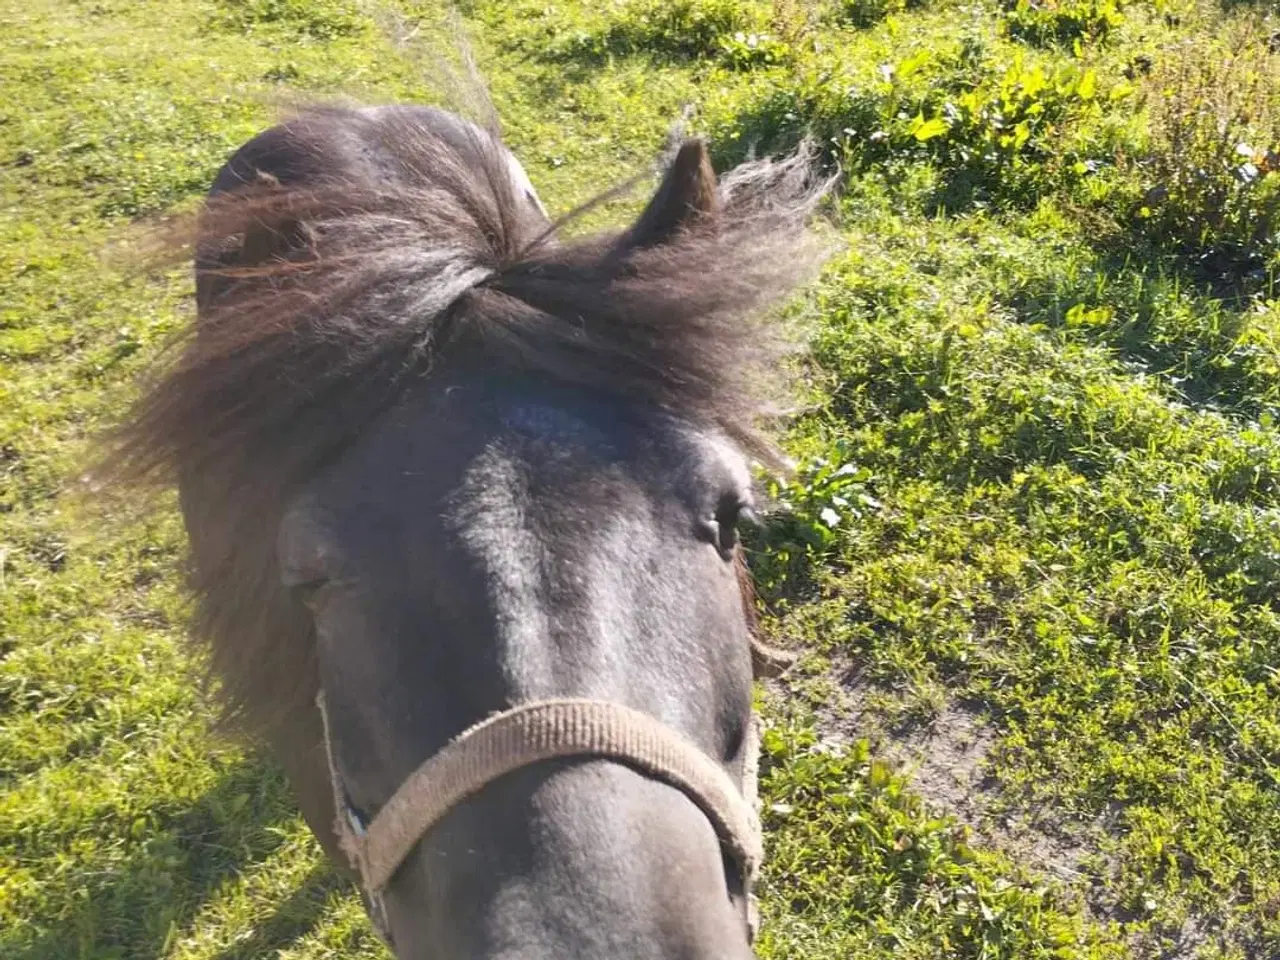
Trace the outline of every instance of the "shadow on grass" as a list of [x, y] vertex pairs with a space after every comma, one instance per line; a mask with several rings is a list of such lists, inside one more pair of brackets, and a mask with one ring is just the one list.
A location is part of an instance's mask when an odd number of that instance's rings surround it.
[[822, 594], [820, 575], [827, 559], [812, 543], [812, 525], [799, 513], [779, 510], [768, 514], [757, 525], [746, 525], [742, 531], [744, 560], [751, 580], [751, 590], [767, 611], [775, 612], [817, 600]]
[[[0, 933], [0, 955], [9, 960], [130, 960], [163, 956], [175, 935], [188, 927], [221, 887], [277, 850], [287, 834], [281, 828], [297, 816], [284, 776], [276, 767], [260, 758], [233, 765], [205, 794], [178, 807], [141, 812], [136, 826], [114, 842], [129, 849], [123, 858], [103, 865], [102, 854], [83, 856], [69, 850], [73, 841], [64, 842], [58, 854], [62, 864], [47, 856], [47, 869], [56, 875], [45, 890], [45, 915]], [[219, 960], [265, 956], [302, 935], [317, 922], [329, 894], [347, 882], [322, 862], [308, 872], [292, 895], [252, 935], [221, 954]]]
[[[1139, 366], [1165, 383], [1190, 406], [1253, 419], [1280, 403], [1276, 365], [1267, 346], [1249, 337], [1258, 297], [1270, 283], [1265, 277], [1243, 285], [1208, 282], [1197, 264], [1142, 248], [1136, 240], [1130, 250], [1103, 248], [1089, 266], [1067, 279], [1042, 275], [1015, 293], [1011, 305], [1026, 321], [1056, 327], [1073, 326], [1077, 336], [1110, 347], [1122, 361]], [[1070, 312], [1081, 305], [1085, 311], [1073, 317]], [[1087, 312], [1100, 307], [1104, 312]]]
[[686, 19], [673, 11], [668, 17], [629, 19], [625, 17], [598, 23], [587, 29], [562, 23], [553, 31], [531, 37], [525, 36], [506, 42], [505, 48], [526, 62], [584, 72], [596, 72], [615, 61], [635, 59], [662, 66], [685, 65], [716, 62], [724, 56], [723, 41], [739, 30], [750, 30], [750, 25], [730, 15], [715, 19]]
[[352, 884], [332, 869], [328, 863], [321, 863], [312, 868], [287, 900], [277, 906], [271, 917], [255, 927], [251, 936], [238, 941], [232, 946], [217, 954], [215, 960], [258, 960], [263, 957], [275, 956], [276, 952], [289, 946], [313, 929], [323, 914], [329, 897], [336, 892], [354, 890]]

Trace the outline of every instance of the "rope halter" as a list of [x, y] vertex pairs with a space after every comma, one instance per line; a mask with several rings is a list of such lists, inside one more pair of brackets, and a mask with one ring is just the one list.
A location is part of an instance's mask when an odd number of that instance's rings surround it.
[[317, 697], [337, 815], [335, 829], [342, 848], [360, 877], [373, 923], [384, 940], [390, 941], [382, 899], [383, 890], [420, 840], [454, 807], [500, 777], [539, 762], [558, 758], [587, 757], [616, 761], [681, 790], [703, 811], [714, 827], [724, 849], [740, 869], [749, 902], [749, 935], [753, 937], [756, 924], [752, 891], [764, 851], [757, 799], [758, 732], [754, 715], [748, 725], [743, 789], [739, 788], [722, 766], [679, 732], [646, 713], [614, 703], [585, 699], [549, 699], [523, 704], [494, 715], [465, 730], [412, 772], [367, 826], [351, 809], [335, 763], [323, 690]]

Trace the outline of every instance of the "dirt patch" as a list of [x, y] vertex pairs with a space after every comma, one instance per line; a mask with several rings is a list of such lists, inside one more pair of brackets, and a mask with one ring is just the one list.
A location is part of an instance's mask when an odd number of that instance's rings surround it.
[[1053, 809], [1017, 809], [1001, 791], [998, 781], [991, 775], [988, 757], [998, 740], [998, 732], [982, 719], [980, 707], [947, 700], [927, 720], [895, 721], [885, 706], [895, 695], [864, 682], [854, 664], [833, 660], [820, 675], [790, 674], [768, 682], [771, 695], [789, 699], [798, 698], [812, 705], [821, 738], [832, 745], [846, 746], [862, 738], [869, 739], [874, 753], [899, 769], [928, 806], [969, 826], [978, 842], [1081, 889], [1096, 917], [1108, 917], [1112, 911], [1090, 892], [1113, 873], [1116, 863], [1099, 849], [1107, 836], [1113, 836], [1122, 809], [1118, 804], [1091, 823], [1069, 821]]
[[[1196, 919], [1190, 917], [1180, 930], [1167, 938], [1149, 935], [1140, 935], [1130, 944], [1135, 960], [1195, 960], [1203, 955], [1203, 951], [1214, 940]], [[1248, 955], [1254, 955], [1251, 951]]]
[[821, 741], [834, 747], [848, 747], [861, 738], [869, 741], [874, 755], [889, 762], [910, 780], [913, 789], [933, 812], [952, 817], [972, 829], [974, 845], [1002, 853], [1031, 872], [1059, 881], [1095, 922], [1133, 925], [1125, 947], [1134, 960], [1195, 960], [1216, 943], [1219, 947], [1244, 946], [1245, 956], [1259, 955], [1250, 943], [1227, 934], [1208, 918], [1189, 914], [1178, 927], [1145, 926], [1142, 914], [1125, 909], [1115, 898], [1113, 882], [1121, 865], [1112, 850], [1122, 830], [1125, 805], [1115, 801], [1091, 821], [1071, 818], [1049, 804], [1033, 806], [1005, 792], [992, 770], [991, 754], [1000, 740], [998, 728], [984, 720], [982, 704], [966, 703], [927, 690], [928, 709], [918, 708], [918, 692], [909, 697], [868, 683], [855, 663], [835, 656], [818, 668], [805, 657], [791, 672], [765, 682], [767, 694], [785, 714], [801, 703], [811, 709]]

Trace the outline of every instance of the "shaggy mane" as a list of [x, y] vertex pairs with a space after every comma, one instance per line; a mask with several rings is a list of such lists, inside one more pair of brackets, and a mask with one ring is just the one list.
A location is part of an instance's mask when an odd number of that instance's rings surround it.
[[[205, 642], [229, 712], [266, 729], [309, 706], [316, 687], [309, 617], [279, 584], [274, 535], [289, 493], [333, 459], [451, 349], [479, 350], [496, 365], [533, 370], [659, 409], [728, 436], [750, 455], [776, 465], [777, 453], [755, 426], [775, 394], [784, 339], [763, 322], [763, 312], [813, 273], [824, 253], [804, 226], [825, 185], [815, 182], [807, 155], [747, 163], [721, 178], [718, 214], [695, 222], [661, 246], [636, 247], [623, 232], [565, 241], [516, 194], [496, 133], [475, 130], [465, 151], [406, 114], [373, 120], [350, 108], [305, 109], [287, 123], [322, 172], [293, 183], [262, 180], [211, 198], [171, 254], [195, 257], [200, 320], [179, 335], [124, 425], [111, 435], [101, 476], [133, 483], [180, 484], [192, 551], [197, 637]], [[349, 163], [330, 144], [355, 135], [379, 162]]]

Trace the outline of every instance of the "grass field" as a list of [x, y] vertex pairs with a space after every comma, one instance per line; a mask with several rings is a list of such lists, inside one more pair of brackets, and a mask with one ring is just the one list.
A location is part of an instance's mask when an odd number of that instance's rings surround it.
[[[751, 543], [771, 636], [804, 652], [797, 670], [765, 690], [767, 864], [760, 956], [780, 960], [924, 958], [1280, 958], [1280, 161], [1280, 23], [1262, 2], [1218, 0], [468, 0], [461, 10], [514, 147], [550, 207], [560, 212], [652, 161], [685, 104], [722, 165], [813, 132], [840, 173], [840, 254], [791, 312], [810, 327], [809, 408], [786, 440], [800, 467]], [[188, 274], [141, 274], [120, 257], [159, 214], [197, 199], [228, 152], [272, 120], [272, 98], [299, 93], [431, 101], [416, 41], [442, 35], [438, 4], [397, 2], [398, 22], [353, 0], [0, 0], [0, 956], [8, 960], [382, 957], [353, 892], [330, 875], [274, 768], [214, 737], [182, 631], [181, 528], [171, 511], [146, 522], [94, 515], [72, 501], [89, 439], [124, 408], [134, 376], [192, 310]], [[592, 216], [616, 223], [635, 201], [620, 199]]]

